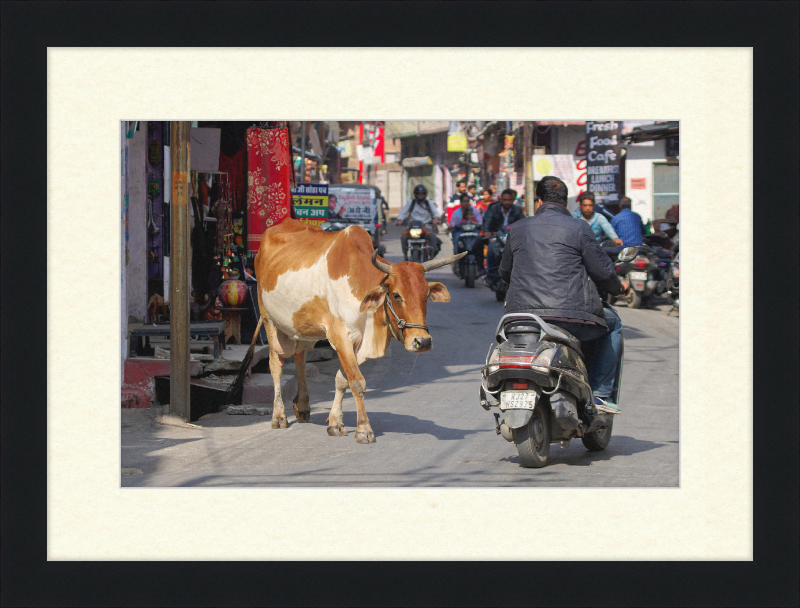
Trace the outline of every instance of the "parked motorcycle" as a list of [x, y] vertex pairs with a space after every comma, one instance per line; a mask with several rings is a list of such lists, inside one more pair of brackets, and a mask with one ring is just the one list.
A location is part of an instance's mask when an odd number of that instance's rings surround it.
[[488, 248], [494, 247], [496, 264], [498, 266], [490, 271], [487, 263], [487, 273], [483, 283], [490, 289], [495, 292], [496, 299], [501, 302], [505, 301], [508, 285], [505, 281], [501, 279], [498, 273], [500, 261], [502, 258], [502, 254], [507, 241], [508, 231], [508, 225], [497, 231], [495, 235], [489, 238]]
[[458, 277], [465, 280], [465, 286], [469, 288], [474, 288], [479, 269], [476, 257], [472, 252], [475, 244], [480, 237], [480, 226], [474, 222], [465, 222], [458, 225], [459, 234], [457, 238], [457, 253], [467, 252], [467, 256], [463, 257], [457, 262], [456, 271]]
[[679, 310], [679, 252], [675, 252], [668, 270], [668, 275], [666, 283], [667, 290], [666, 292], [674, 309]]
[[653, 247], [645, 242], [639, 249], [638, 255], [625, 267], [626, 273], [622, 277], [630, 284], [631, 288], [625, 296], [608, 296], [608, 302], [612, 305], [618, 298], [626, 301], [629, 308], [640, 308], [642, 297], [654, 294], [663, 294], [667, 289], [666, 283], [667, 277], [667, 272], [670, 260], [660, 258]]
[[[579, 437], [589, 451], [601, 451], [607, 447], [611, 439], [614, 415], [599, 411], [594, 404], [593, 394], [588, 382], [594, 347], [594, 342], [581, 342], [566, 330], [548, 324], [535, 314], [511, 313], [501, 318], [496, 330], [496, 342], [491, 345], [481, 373], [480, 405], [487, 411], [497, 406], [504, 415], [494, 413], [496, 432], [508, 441], [515, 444], [523, 467], [541, 468], [548, 463], [551, 443], [559, 442], [565, 449], [573, 438]], [[624, 346], [623, 339], [611, 400], [619, 404]], [[638, 248], [628, 247], [619, 252], [618, 263], [625, 263], [635, 258]]]
[[429, 246], [427, 236], [429, 231], [422, 220], [412, 220], [408, 226], [408, 260], [411, 262], [421, 263], [433, 259], [437, 253]]

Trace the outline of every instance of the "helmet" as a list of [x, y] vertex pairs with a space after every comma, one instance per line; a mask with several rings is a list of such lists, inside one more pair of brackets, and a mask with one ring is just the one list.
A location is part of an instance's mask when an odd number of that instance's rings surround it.
[[427, 195], [427, 189], [422, 184], [418, 184], [414, 189], [413, 191], [415, 198], [425, 198]]

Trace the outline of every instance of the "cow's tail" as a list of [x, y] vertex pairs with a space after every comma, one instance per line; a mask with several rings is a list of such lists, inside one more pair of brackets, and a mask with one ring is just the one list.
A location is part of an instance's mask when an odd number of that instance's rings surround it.
[[243, 360], [239, 371], [233, 383], [227, 389], [224, 404], [230, 404], [237, 394], [241, 391], [247, 371], [252, 361], [256, 343], [263, 323], [263, 317], [260, 316], [249, 348]]

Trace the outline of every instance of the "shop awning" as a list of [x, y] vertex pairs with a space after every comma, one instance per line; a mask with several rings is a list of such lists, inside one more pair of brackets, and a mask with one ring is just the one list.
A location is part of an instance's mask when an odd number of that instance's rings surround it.
[[679, 135], [679, 121], [669, 121], [667, 122], [640, 126], [636, 127], [629, 133], [621, 135], [623, 139], [627, 140], [631, 143], [635, 143], [665, 139]]

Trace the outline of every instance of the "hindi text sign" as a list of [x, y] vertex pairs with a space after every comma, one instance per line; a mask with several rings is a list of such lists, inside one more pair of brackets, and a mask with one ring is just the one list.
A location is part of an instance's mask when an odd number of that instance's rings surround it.
[[328, 216], [328, 184], [303, 183], [299, 183], [296, 188], [291, 188], [292, 196], [292, 200], [297, 220], [309, 224], [318, 226], [327, 220]]

